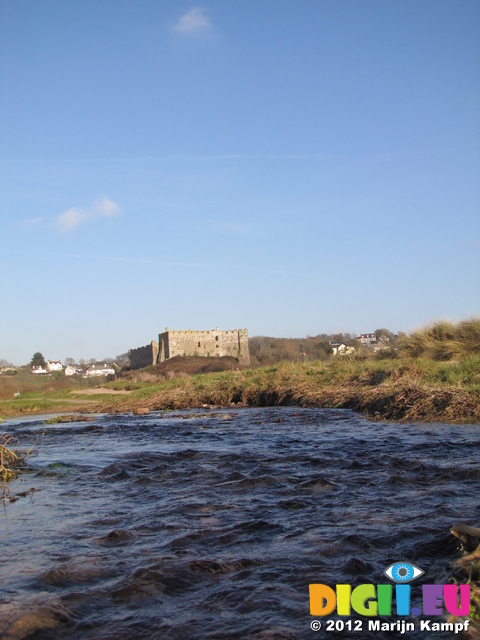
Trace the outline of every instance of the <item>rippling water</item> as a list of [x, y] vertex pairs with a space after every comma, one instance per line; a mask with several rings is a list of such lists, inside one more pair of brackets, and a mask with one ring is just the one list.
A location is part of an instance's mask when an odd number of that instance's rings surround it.
[[[26, 446], [44, 432], [37, 444], [38, 456], [30, 460], [34, 470], [13, 486], [21, 491], [35, 486], [36, 492], [0, 509], [0, 637], [9, 638], [125, 639], [129, 638], [200, 639], [279, 639], [342, 637], [405, 638], [394, 633], [314, 633], [310, 628], [308, 583], [384, 583], [383, 569], [397, 560], [409, 560], [426, 572], [419, 582], [443, 582], [457, 546], [448, 528], [459, 519], [475, 523], [480, 517], [480, 426], [373, 424], [346, 410], [267, 408], [191, 414], [187, 412], [154, 414], [147, 416], [99, 416], [92, 422], [46, 426], [39, 418], [2, 424]], [[416, 632], [415, 637], [451, 637], [436, 633]]]

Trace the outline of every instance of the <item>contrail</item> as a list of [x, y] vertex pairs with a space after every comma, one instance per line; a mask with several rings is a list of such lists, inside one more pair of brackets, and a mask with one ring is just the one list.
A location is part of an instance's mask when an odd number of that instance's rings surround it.
[[254, 267], [238, 265], [199, 263], [177, 262], [169, 262], [146, 259], [134, 258], [126, 258], [111, 256], [101, 256], [74, 254], [70, 253], [43, 252], [29, 251], [15, 252], [7, 250], [10, 253], [20, 253], [26, 255], [35, 255], [49, 257], [68, 258], [72, 258], [84, 260], [95, 260], [136, 264], [154, 265], [158, 266], [175, 268], [177, 267], [203, 269], [226, 269], [283, 275], [290, 275], [306, 277], [311, 277], [311, 274], [282, 269], [267, 269], [259, 267]]
[[284, 160], [304, 160], [333, 159], [341, 156], [334, 154], [302, 153], [295, 154], [231, 154], [186, 155], [182, 154], [170, 155], [147, 156], [131, 157], [109, 157], [87, 158], [65, 158], [43, 159], [45, 158], [30, 159], [24, 158], [3, 160], [7, 164], [27, 163], [85, 163], [118, 162], [159, 161], [187, 161], [191, 162], [198, 161], [235, 160], [275, 159]]
[[335, 161], [356, 160], [375, 162], [385, 162], [397, 158], [399, 154], [394, 152], [344, 153], [309, 152], [311, 153], [262, 153], [258, 154], [252, 153], [196, 154], [173, 154], [123, 157], [119, 156], [88, 158], [54, 158], [50, 159], [40, 158], [28, 158], [6, 159], [2, 161], [4, 165], [49, 163], [54, 164], [71, 164], [112, 162], [113, 163], [146, 162], [200, 162], [230, 160], [281, 160], [304, 161], [326, 161], [331, 162]]

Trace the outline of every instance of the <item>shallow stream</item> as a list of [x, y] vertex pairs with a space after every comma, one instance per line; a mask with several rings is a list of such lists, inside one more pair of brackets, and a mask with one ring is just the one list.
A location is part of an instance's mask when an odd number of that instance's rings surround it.
[[[0, 509], [0, 638], [12, 640], [21, 638], [116, 639], [242, 639], [267, 640], [331, 638], [406, 638], [398, 632], [378, 633], [359, 632], [311, 631], [308, 584], [386, 583], [383, 571], [396, 560], [408, 561], [426, 572], [417, 583], [444, 583], [459, 544], [448, 529], [459, 520], [478, 525], [480, 518], [480, 425], [416, 425], [371, 423], [347, 410], [269, 408], [152, 414], [147, 416], [102, 415], [89, 422], [48, 425], [39, 418], [6, 421], [2, 426], [25, 447], [36, 441], [37, 456], [30, 459], [32, 471], [10, 485], [12, 491], [37, 490]], [[415, 631], [407, 637], [430, 638], [459, 637], [448, 634]]]

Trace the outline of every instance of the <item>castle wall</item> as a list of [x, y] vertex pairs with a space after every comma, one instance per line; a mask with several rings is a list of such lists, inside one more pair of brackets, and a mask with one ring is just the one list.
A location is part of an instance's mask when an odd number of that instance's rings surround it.
[[248, 347], [248, 333], [246, 329], [221, 331], [218, 328], [214, 330], [200, 331], [187, 330], [183, 331], [166, 331], [159, 335], [160, 355], [159, 361], [161, 361], [163, 348], [163, 360], [176, 356], [202, 356], [206, 357], [229, 356], [235, 357], [240, 364], [249, 366], [250, 362]]
[[226, 356], [231, 356], [237, 359], [238, 363], [245, 366], [250, 366], [247, 329], [221, 331], [218, 328], [214, 330], [200, 331], [171, 331], [167, 330], [158, 336], [158, 342], [154, 341], [149, 345], [135, 349], [129, 350], [130, 368], [137, 369], [149, 366], [158, 362], [162, 362], [174, 356], [201, 356], [205, 357]]
[[159, 350], [159, 346], [156, 341], [152, 341], [151, 344], [134, 349], [130, 349], [128, 352], [128, 356], [130, 361], [130, 369], [138, 369], [156, 364]]

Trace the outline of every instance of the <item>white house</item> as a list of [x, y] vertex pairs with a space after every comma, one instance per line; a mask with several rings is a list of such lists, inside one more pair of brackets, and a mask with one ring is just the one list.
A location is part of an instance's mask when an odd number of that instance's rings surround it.
[[61, 371], [63, 370], [63, 366], [61, 362], [59, 361], [53, 361], [47, 360], [46, 367], [47, 371]]
[[331, 347], [333, 351], [333, 355], [346, 355], [350, 353], [354, 353], [355, 351], [354, 347], [347, 345], [344, 343], [334, 342], [330, 342], [330, 347]]
[[107, 365], [106, 363], [95, 363], [87, 370], [86, 375], [87, 377], [104, 376], [115, 375], [115, 370]]
[[360, 341], [365, 345], [373, 344], [377, 342], [376, 334], [374, 333], [362, 333], [359, 338]]
[[47, 374], [48, 372], [47, 370], [42, 367], [43, 366], [37, 365], [39, 366], [33, 366], [32, 369], [32, 373], [35, 374]]
[[68, 365], [65, 369], [64, 373], [65, 373], [66, 376], [70, 376], [79, 374], [80, 372], [77, 368], [70, 365]]
[[346, 350], [346, 346], [344, 343], [334, 342], [330, 342], [330, 347], [331, 347], [333, 351], [333, 355], [336, 355]]

